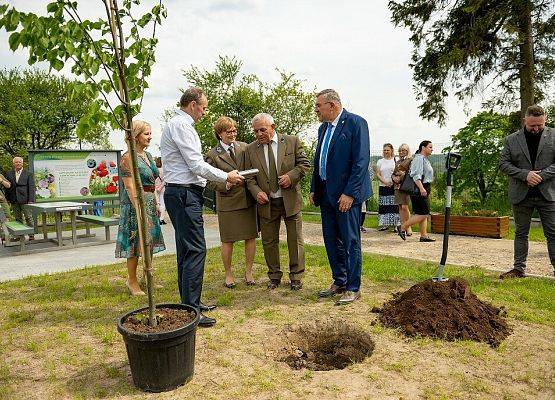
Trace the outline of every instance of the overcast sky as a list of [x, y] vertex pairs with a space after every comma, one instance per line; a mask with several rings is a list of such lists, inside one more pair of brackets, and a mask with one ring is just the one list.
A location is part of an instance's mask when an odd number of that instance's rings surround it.
[[[451, 135], [464, 125], [469, 118], [463, 111], [463, 105], [451, 99], [448, 107], [449, 119], [445, 127], [420, 119], [412, 86], [412, 72], [408, 65], [412, 48], [408, 40], [408, 31], [392, 26], [386, 0], [348, 0], [344, 1], [318, 0], [207, 0], [200, 1], [172, 0], [167, 3], [168, 17], [158, 29], [157, 63], [149, 80], [150, 87], [145, 94], [141, 118], [152, 123], [155, 144], [159, 143], [161, 126], [160, 117], [164, 110], [176, 103], [180, 95], [179, 88], [188, 87], [181, 70], [192, 65], [202, 68], [213, 68], [218, 55], [235, 56], [244, 62], [243, 73], [253, 73], [267, 81], [277, 80], [276, 67], [294, 73], [306, 83], [306, 89], [334, 88], [338, 91], [346, 108], [364, 117], [370, 125], [372, 152], [376, 151], [386, 142], [391, 142], [396, 147], [406, 141], [413, 149], [421, 140], [429, 139], [438, 144], [449, 142]], [[20, 49], [14, 53], [8, 47], [8, 34], [0, 31], [0, 67], [26, 66], [27, 52]], [[49, 1], [32, 0], [7, 1], [22, 11], [32, 11], [43, 15]], [[79, 1], [81, 13], [84, 17], [100, 16], [104, 9], [100, 0]], [[114, 148], [125, 148], [121, 133], [113, 133], [111, 137]], [[150, 8], [156, 1], [142, 1]], [[158, 145], [151, 147], [153, 153], [158, 154]], [[475, 112], [481, 98], [473, 102]]]

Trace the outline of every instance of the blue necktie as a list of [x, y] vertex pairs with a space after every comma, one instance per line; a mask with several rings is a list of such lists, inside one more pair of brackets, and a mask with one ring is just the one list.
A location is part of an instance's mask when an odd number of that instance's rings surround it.
[[320, 162], [319, 173], [322, 180], [326, 180], [326, 172], [327, 158], [329, 146], [331, 139], [331, 132], [333, 127], [332, 123], [328, 123], [325, 135], [323, 141], [323, 145], [322, 152], [320, 158]]

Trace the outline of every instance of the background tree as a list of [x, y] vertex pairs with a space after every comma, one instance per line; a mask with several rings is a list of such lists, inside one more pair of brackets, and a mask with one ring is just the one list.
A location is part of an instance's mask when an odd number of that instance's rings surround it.
[[501, 200], [505, 199], [507, 183], [506, 178], [500, 171], [498, 167], [499, 159], [504, 143], [504, 138], [514, 130], [509, 115], [500, 114], [490, 111], [479, 113], [470, 120], [465, 127], [461, 128], [452, 138], [452, 146], [443, 151], [448, 151], [453, 149], [462, 156], [460, 167], [456, 174], [455, 187], [458, 193], [463, 193], [467, 190], [470, 191], [471, 197], [478, 200], [482, 209], [486, 206], [491, 194], [495, 193]]
[[[204, 153], [209, 150], [217, 144], [213, 134], [213, 127], [216, 120], [221, 116], [228, 116], [234, 119], [238, 125], [238, 140], [249, 143], [254, 140], [251, 124], [252, 117], [258, 113], [265, 112], [270, 113], [275, 118], [277, 131], [283, 133], [297, 135], [305, 132], [317, 122], [313, 109], [314, 97], [314, 91], [304, 91], [302, 82], [292, 73], [286, 73], [278, 70], [280, 77], [279, 82], [271, 84], [264, 82], [255, 75], [241, 75], [242, 62], [234, 58], [220, 56], [213, 71], [201, 70], [194, 66], [184, 71], [184, 76], [191, 85], [200, 87], [204, 90], [209, 102], [208, 111], [204, 118], [195, 125], [201, 139]], [[166, 112], [164, 118], [172, 115]]]
[[76, 133], [76, 127], [78, 122], [87, 112], [94, 99], [72, 97], [70, 87], [71, 81], [63, 77], [57, 77], [36, 69], [22, 71], [17, 69], [7, 70], [0, 70], [0, 136], [0, 151], [2, 155], [1, 165], [7, 167], [11, 165], [11, 159], [16, 155], [26, 157], [28, 149], [57, 149], [76, 148], [80, 144], [85, 148], [110, 148], [108, 137], [109, 132], [106, 125], [101, 123], [83, 132], [79, 138]]
[[443, 124], [447, 115], [445, 103], [450, 88], [455, 89], [455, 96], [460, 100], [471, 98], [476, 94], [491, 90], [488, 106], [501, 106], [504, 112], [515, 107], [515, 101], [520, 100], [521, 115], [529, 105], [543, 101], [545, 94], [553, 90], [555, 71], [555, 3], [551, 0], [406, 0], [402, 1], [390, 1], [388, 6], [392, 13], [392, 20], [395, 25], [407, 27], [412, 33], [410, 40], [414, 46], [411, 65], [421, 117]]
[[[146, 227], [146, 210], [141, 181], [138, 170], [135, 143], [131, 132], [133, 116], [140, 111], [144, 91], [148, 86], [146, 80], [155, 61], [154, 52], [157, 42], [156, 27], [166, 15], [166, 9], [159, 0], [150, 11], [137, 18], [133, 15], [133, 6], [140, 5], [140, 0], [123, 0], [121, 9], [117, 0], [103, 0], [106, 19], [90, 20], [82, 18], [78, 10], [78, 1], [57, 0], [47, 4], [47, 16], [21, 12], [8, 5], [0, 5], [0, 27], [11, 33], [9, 37], [10, 48], [14, 51], [20, 46], [29, 50], [29, 65], [39, 61], [47, 62], [52, 69], [61, 70], [66, 63], [71, 66], [71, 72], [82, 78], [83, 82], [75, 82], [72, 86], [73, 96], [98, 99], [91, 104], [86, 115], [80, 119], [77, 128], [79, 138], [92, 127], [106, 121], [125, 131], [136, 192], [137, 215], [149, 304], [149, 323], [153, 326], [157, 325], [153, 295], [152, 266], [148, 231]], [[148, 37], [144, 28], [153, 25]]]

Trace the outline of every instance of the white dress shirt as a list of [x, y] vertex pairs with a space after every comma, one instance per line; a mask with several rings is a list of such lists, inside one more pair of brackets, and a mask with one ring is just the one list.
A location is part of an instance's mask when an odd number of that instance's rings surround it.
[[193, 118], [188, 114], [179, 108], [164, 128], [162, 135], [160, 147], [164, 172], [164, 179], [166, 183], [189, 184], [195, 184], [204, 187], [207, 179], [218, 182], [224, 182], [227, 178], [227, 173], [206, 163], [201, 152], [201, 142], [198, 134], [193, 126], [194, 122]]
[[18, 183], [20, 178], [21, 172], [22, 174], [22, 169], [18, 170], [16, 170], [15, 173], [15, 179], [16, 183]]
[[229, 148], [233, 148], [233, 151], [235, 151], [233, 144], [232, 142], [230, 145], [228, 145], [220, 140], [219, 142], [223, 149], [228, 153], [229, 153]]
[[[279, 177], [278, 162], [278, 136], [277, 131], [271, 140], [268, 145], [263, 145], [264, 147], [264, 152], [266, 164], [269, 174], [268, 146], [271, 145], [276, 165], [276, 169], [278, 177]], [[269, 193], [271, 198], [278, 198], [282, 197], [281, 187], [277, 192], [273, 193]]]
[[[343, 112], [343, 108], [342, 107], [337, 117], [331, 122], [332, 128], [330, 134], [330, 142], [331, 144], [331, 139], [338, 124], [340, 118]], [[319, 159], [322, 160], [322, 155], [324, 146], [322, 144], [321, 148], [320, 155]], [[327, 128], [324, 131], [324, 136], [323, 140], [324, 140], [325, 140]], [[323, 144], [324, 142], [322, 140], [322, 142]], [[329, 152], [329, 147], [328, 150]]]

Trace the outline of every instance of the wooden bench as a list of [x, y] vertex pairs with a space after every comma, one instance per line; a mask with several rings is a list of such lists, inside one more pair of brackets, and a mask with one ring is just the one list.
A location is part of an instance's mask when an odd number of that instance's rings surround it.
[[85, 222], [86, 232], [87, 236], [91, 235], [90, 234], [90, 229], [89, 224], [93, 224], [105, 227], [106, 241], [110, 241], [110, 226], [114, 226], [119, 224], [119, 220], [114, 218], [84, 214], [82, 215], [77, 215], [75, 219]]
[[25, 248], [25, 235], [34, 235], [34, 228], [21, 223], [18, 221], [8, 221], [4, 223], [10, 237], [6, 239], [6, 246], [11, 246], [15, 245], [10, 238], [12, 237], [19, 238], [20, 250], [22, 252]]

